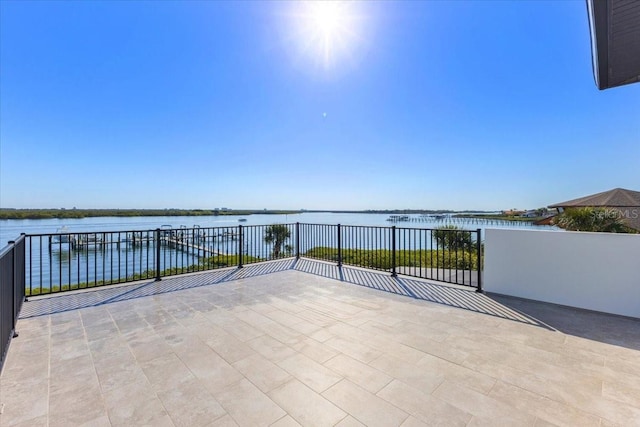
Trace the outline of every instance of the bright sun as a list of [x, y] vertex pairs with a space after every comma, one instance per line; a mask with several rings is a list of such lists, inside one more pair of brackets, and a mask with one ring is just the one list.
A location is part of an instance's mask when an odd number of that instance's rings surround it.
[[360, 25], [362, 20], [356, 10], [357, 2], [339, 1], [305, 1], [295, 3], [296, 10], [292, 15], [294, 26], [294, 38], [303, 54], [310, 57], [326, 69], [333, 68], [338, 62], [351, 56], [359, 40]]

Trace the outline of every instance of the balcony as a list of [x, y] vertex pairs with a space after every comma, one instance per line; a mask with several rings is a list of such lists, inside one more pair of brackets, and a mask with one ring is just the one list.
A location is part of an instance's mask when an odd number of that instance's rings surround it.
[[2, 426], [75, 425], [278, 426], [301, 425], [335, 426], [502, 425], [640, 425], [640, 325], [638, 320], [509, 297], [488, 296], [467, 287], [314, 260], [301, 257], [162, 278], [107, 287], [32, 297], [23, 304], [16, 327], [20, 337], [12, 339], [1, 377]]

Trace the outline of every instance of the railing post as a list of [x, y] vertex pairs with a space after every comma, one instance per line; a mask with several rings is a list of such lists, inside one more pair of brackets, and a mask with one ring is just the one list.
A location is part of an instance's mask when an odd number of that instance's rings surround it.
[[337, 223], [337, 243], [338, 249], [337, 247], [338, 252], [337, 256], [338, 260], [338, 267], [342, 267], [342, 258], [341, 229], [341, 225]]
[[396, 226], [392, 226], [391, 229], [391, 233], [392, 255], [392, 277], [396, 277], [397, 276], [396, 267]]
[[23, 253], [24, 273], [23, 282], [22, 284], [24, 292], [23, 302], [27, 302], [28, 300], [27, 296], [26, 295], [26, 279], [27, 275], [26, 270], [26, 233], [21, 233], [21, 237], [23, 238]]
[[12, 264], [11, 271], [11, 308], [12, 306], [11, 313], [11, 323], [12, 337], [14, 338], [18, 337], [18, 333], [15, 329], [16, 323], [17, 313], [15, 313], [15, 300], [16, 278], [16, 264], [15, 241], [12, 240], [7, 243], [12, 246], [11, 248]]
[[156, 274], [155, 281], [160, 281], [161, 279], [161, 266], [160, 262], [161, 252], [161, 234], [160, 236], [161, 231], [158, 227], [154, 233], [154, 237], [156, 249]]
[[296, 254], [296, 259], [299, 259], [300, 257], [300, 223], [298, 222], [296, 222], [295, 230], [296, 240], [295, 238]]
[[477, 288], [475, 292], [482, 293], [482, 251], [481, 234], [481, 230], [479, 227], [477, 230], [477, 243], [476, 241], [477, 249], [476, 247], [477, 253], [477, 269], [478, 273], [477, 280]]
[[243, 266], [243, 226], [239, 224], [238, 229], [238, 268], [242, 268]]

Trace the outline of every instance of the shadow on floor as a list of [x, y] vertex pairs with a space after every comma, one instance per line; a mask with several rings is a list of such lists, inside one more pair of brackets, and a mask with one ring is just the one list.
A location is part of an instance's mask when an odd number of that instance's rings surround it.
[[293, 269], [296, 259], [285, 259], [269, 262], [249, 265], [242, 268], [229, 268], [185, 275], [167, 277], [160, 281], [151, 280], [132, 284], [112, 287], [108, 286], [70, 293], [62, 293], [52, 296], [34, 297], [24, 304], [20, 314], [20, 318], [27, 318], [53, 314], [122, 301], [151, 296], [165, 293], [249, 278]]
[[33, 298], [23, 305], [19, 318], [26, 318], [53, 314], [176, 291], [255, 277], [283, 271], [292, 270], [303, 272], [414, 299], [462, 309], [539, 327], [609, 344], [640, 350], [640, 320], [535, 301], [492, 294], [488, 295], [476, 293], [474, 288], [466, 288], [402, 276], [393, 277], [387, 272], [345, 266], [339, 267], [331, 263], [302, 258], [298, 260], [287, 259], [248, 265], [243, 268], [230, 268], [186, 275], [168, 277], [159, 282], [148, 281], [113, 287], [98, 288], [80, 292]]
[[504, 306], [536, 318], [563, 333], [609, 344], [616, 345], [640, 351], [640, 319], [637, 319], [559, 305], [531, 300], [495, 294], [488, 294], [491, 299]]
[[394, 278], [387, 272], [382, 272], [345, 266], [339, 268], [334, 264], [306, 259], [300, 259], [295, 266], [296, 270], [357, 285], [416, 299], [467, 310], [550, 329], [554, 329], [544, 323], [515, 309], [507, 307], [480, 293], [475, 292], [475, 288], [464, 288], [454, 285], [440, 284], [428, 281], [399, 276]]

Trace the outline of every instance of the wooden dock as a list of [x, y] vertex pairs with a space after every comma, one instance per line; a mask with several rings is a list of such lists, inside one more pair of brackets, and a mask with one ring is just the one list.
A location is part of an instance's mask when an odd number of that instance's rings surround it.
[[[143, 245], [154, 246], [156, 242], [155, 236], [151, 235], [146, 235], [142, 236], [135, 233], [126, 235], [121, 239], [114, 239], [110, 236], [102, 236], [101, 233], [94, 235], [69, 235], [68, 240], [64, 242], [55, 242], [49, 237], [48, 247], [50, 251], [59, 249], [64, 250], [104, 250], [110, 246], [115, 246], [119, 249], [121, 245], [129, 245], [136, 246]], [[209, 239], [201, 237], [196, 238], [195, 241], [186, 237], [180, 237], [179, 235], [166, 233], [160, 235], [160, 245], [168, 246], [173, 249], [190, 252], [193, 255], [201, 257], [216, 256], [225, 256], [229, 254], [216, 249], [211, 246], [207, 247], [204, 243], [208, 240], [213, 243], [217, 237], [224, 239], [235, 239], [235, 236], [230, 235], [211, 236]]]
[[168, 245], [172, 248], [179, 250], [187, 251], [191, 251], [192, 254], [196, 253], [198, 256], [202, 252], [204, 256], [226, 256], [227, 254], [221, 251], [214, 249], [211, 247], [208, 248], [204, 246], [198, 245], [187, 240], [166, 236], [161, 236], [161, 242]]
[[469, 225], [485, 227], [491, 226], [508, 227], [530, 227], [536, 225], [533, 221], [524, 221], [490, 218], [451, 216], [440, 215], [432, 216], [422, 216], [418, 217], [405, 215], [392, 215], [386, 220], [393, 223], [426, 223], [444, 225]]

